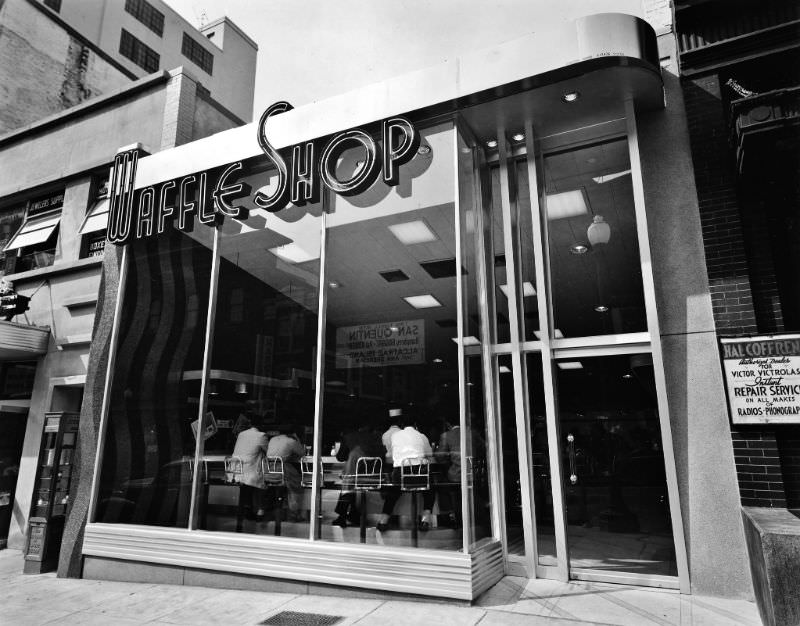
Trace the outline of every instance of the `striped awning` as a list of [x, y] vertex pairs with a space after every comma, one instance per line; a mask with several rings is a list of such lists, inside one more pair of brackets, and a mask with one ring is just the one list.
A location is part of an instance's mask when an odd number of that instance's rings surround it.
[[61, 210], [52, 212], [27, 218], [23, 225], [11, 239], [2, 251], [7, 252], [30, 246], [41, 244], [47, 241], [58, 226], [61, 218]]
[[107, 228], [109, 205], [109, 200], [107, 197], [99, 200], [94, 204], [87, 214], [79, 230], [79, 234], [83, 235], [103, 230]]
[[50, 329], [4, 321], [0, 321], [0, 361], [21, 360], [34, 360], [47, 352]]

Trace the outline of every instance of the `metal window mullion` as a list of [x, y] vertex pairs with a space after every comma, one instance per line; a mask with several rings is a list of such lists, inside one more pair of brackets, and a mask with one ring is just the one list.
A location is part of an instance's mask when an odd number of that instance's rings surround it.
[[[454, 123], [453, 128], [453, 136], [452, 153], [454, 172], [454, 216], [457, 278], [456, 285], [457, 319], [457, 335], [458, 381], [460, 437], [460, 448], [463, 457], [472, 450], [468, 448], [467, 431], [471, 425], [467, 424], [465, 351], [463, 342], [464, 334], [464, 311], [465, 307], [463, 282], [464, 278], [462, 241], [461, 243], [460, 196], [458, 175], [459, 171], [459, 157], [458, 132]], [[472, 542], [472, 522], [475, 518], [470, 514], [473, 510], [470, 504], [470, 493], [467, 487], [468, 470], [467, 463], [461, 462], [461, 484], [462, 522], [466, 517], [471, 523], [462, 523], [462, 549], [465, 554], [469, 552], [469, 548]], [[412, 521], [413, 525], [417, 523], [416, 519]]]
[[104, 452], [111, 393], [111, 386], [113, 382], [113, 374], [116, 360], [118, 339], [121, 314], [130, 260], [129, 244], [122, 247], [122, 257], [120, 263], [116, 300], [114, 310], [114, 315], [109, 343], [109, 350], [98, 429], [92, 485], [90, 492], [87, 520], [91, 522], [95, 522], [96, 502], [99, 485], [99, 475], [102, 468], [102, 456]]
[[318, 320], [316, 346], [314, 414], [312, 451], [313, 458], [312, 473], [311, 506], [309, 524], [309, 540], [313, 541], [317, 539], [317, 533], [321, 531], [321, 521], [320, 517], [321, 503], [321, 482], [323, 478], [320, 472], [321, 466], [322, 424], [326, 327], [326, 314], [328, 287], [326, 279], [327, 269], [326, 257], [327, 249], [327, 215], [331, 207], [331, 192], [327, 189], [323, 189], [321, 201], [322, 205], [320, 231], [320, 252], [318, 294]]
[[625, 105], [628, 142], [634, 201], [648, 329], [651, 339], [651, 353], [653, 362], [663, 449], [676, 560], [681, 593], [690, 593], [690, 581], [677, 477], [672, 434], [670, 422], [667, 392], [653, 275], [639, 146], [634, 104], [632, 100], [626, 100]]
[[[514, 231], [516, 220], [514, 214], [517, 208], [517, 189], [512, 187], [513, 176], [509, 173], [509, 148], [504, 128], [499, 127], [497, 132], [499, 173], [501, 192], [501, 205], [506, 263], [506, 281], [509, 313], [513, 386], [522, 511], [523, 531], [526, 559], [526, 569], [531, 577], [535, 572], [535, 559], [536, 537], [534, 502], [532, 495], [533, 483], [530, 422], [528, 418], [526, 384], [526, 369], [521, 350], [520, 315], [517, 268]], [[513, 161], [510, 166], [514, 167]]]
[[[201, 473], [201, 460], [204, 455], [204, 444], [205, 416], [207, 404], [207, 391], [209, 386], [211, 361], [212, 357], [219, 275], [220, 257], [220, 228], [214, 228], [212, 251], [212, 263], [210, 279], [206, 324], [204, 336], [204, 347], [200, 395], [198, 405], [198, 425], [196, 441], [188, 526], [189, 531], [197, 528], [199, 480]], [[204, 480], [208, 480], [207, 474]]]
[[[528, 119], [525, 124], [525, 140], [528, 157], [526, 161], [530, 192], [535, 268], [538, 295], [537, 304], [540, 323], [542, 369], [543, 373], [543, 388], [546, 416], [548, 451], [550, 467], [554, 526], [558, 578], [563, 581], [569, 580], [569, 560], [567, 540], [565, 503], [562, 477], [560, 435], [552, 343], [553, 320], [552, 292], [547, 251], [548, 235], [546, 225], [546, 217], [539, 203], [539, 184], [536, 166], [537, 153], [535, 146], [533, 124]], [[538, 545], [535, 564], [538, 567]]]
[[503, 552], [507, 557], [507, 540], [505, 511], [504, 478], [502, 474], [502, 430], [498, 399], [495, 393], [499, 382], [494, 364], [496, 360], [491, 350], [495, 336], [494, 328], [495, 316], [495, 309], [493, 305], [494, 275], [487, 270], [494, 265], [486, 262], [493, 257], [491, 230], [487, 233], [486, 210], [491, 207], [491, 202], [485, 205], [480, 171], [487, 167], [478, 148], [473, 148], [473, 172], [474, 182], [473, 193], [475, 218], [474, 222], [475, 234], [474, 244], [476, 257], [477, 285], [481, 323], [480, 330], [483, 392], [487, 435], [489, 439], [486, 443], [487, 465], [491, 503], [491, 512], [493, 536], [502, 542]]

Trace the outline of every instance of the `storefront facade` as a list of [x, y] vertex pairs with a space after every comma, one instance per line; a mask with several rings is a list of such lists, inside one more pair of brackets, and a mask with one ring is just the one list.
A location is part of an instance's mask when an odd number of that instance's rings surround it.
[[[97, 439], [97, 454], [77, 497], [89, 500], [85, 528], [73, 534], [84, 577], [146, 577], [153, 573], [199, 584], [224, 584], [225, 575], [311, 585], [334, 585], [471, 600], [506, 575], [604, 581], [734, 595], [749, 594], [736, 490], [731, 450], [699, 450], [694, 439], [728, 436], [727, 419], [701, 410], [724, 397], [716, 352], [701, 353], [711, 311], [690, 173], [678, 164], [687, 149], [680, 102], [662, 78], [655, 35], [649, 25], [629, 15], [594, 15], [429, 69], [296, 109], [278, 102], [257, 123], [144, 158], [133, 152], [118, 154], [109, 217], [104, 318], [92, 348], [100, 363], [80, 427]], [[266, 467], [278, 477], [265, 496], [285, 495], [285, 511], [249, 520], [234, 452], [238, 416], [246, 415], [271, 437], [295, 433], [305, 450], [295, 483], [288, 468]], [[378, 437], [392, 426], [413, 425], [436, 446], [414, 479], [386, 472], [385, 450], [363, 452], [364, 464], [348, 469], [334, 453], [357, 433]], [[343, 492], [357, 503], [362, 517], [335, 524]], [[429, 508], [428, 529], [418, 528], [418, 513]]]

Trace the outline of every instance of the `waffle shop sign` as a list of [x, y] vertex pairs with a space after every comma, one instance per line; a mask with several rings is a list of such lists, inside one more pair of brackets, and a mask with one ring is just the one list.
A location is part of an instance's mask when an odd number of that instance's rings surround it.
[[[202, 225], [218, 224], [225, 217], [247, 219], [247, 211], [242, 202], [270, 212], [277, 212], [291, 205], [298, 206], [318, 202], [323, 185], [338, 195], [353, 196], [365, 192], [382, 177], [384, 183], [390, 186], [398, 185], [400, 167], [412, 159], [420, 146], [420, 135], [411, 122], [403, 117], [391, 117], [380, 122], [380, 133], [371, 133], [359, 128], [341, 132], [323, 140], [315, 139], [280, 150], [276, 149], [267, 138], [265, 129], [268, 118], [293, 109], [288, 102], [278, 102], [267, 108], [257, 124], [257, 141], [275, 179], [268, 193], [261, 186], [256, 192], [242, 180], [248, 173], [242, 160], [209, 170], [193, 173], [138, 189], [134, 187], [139, 153], [134, 150], [118, 153], [115, 158], [112, 176], [107, 238], [112, 244], [123, 245], [134, 239], [143, 239], [163, 233], [169, 225], [182, 231], [191, 231], [195, 216]], [[362, 163], [351, 176], [343, 179], [337, 171], [337, 165], [344, 152], [353, 148], [363, 150]], [[380, 141], [375, 141], [374, 134], [380, 134]]]

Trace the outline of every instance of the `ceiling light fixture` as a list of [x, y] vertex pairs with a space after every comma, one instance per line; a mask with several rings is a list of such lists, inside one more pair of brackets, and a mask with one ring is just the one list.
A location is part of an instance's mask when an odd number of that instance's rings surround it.
[[546, 210], [548, 219], [552, 220], [572, 217], [582, 215], [586, 215], [589, 213], [587, 200], [583, 188], [552, 194], [547, 194], [545, 200]]
[[443, 362], [443, 360], [442, 359], [437, 357], [438, 358], [434, 358], [432, 362], [436, 364], [439, 364]]
[[517, 133], [513, 135], [512, 134], [512, 139], [517, 142], [521, 142], [525, 139], [525, 135], [522, 133]]
[[302, 263], [318, 258], [315, 256], [310, 254], [295, 243], [292, 243], [284, 245], [267, 250], [282, 259], [290, 263]]
[[[473, 346], [480, 345], [480, 341], [474, 336], [465, 336], [462, 343], [465, 347], [468, 346]], [[453, 337], [452, 340], [456, 343], [460, 342], [457, 337]]]
[[507, 366], [503, 365], [499, 365], [498, 372], [502, 374], [511, 373], [511, 369]]
[[441, 307], [442, 305], [435, 297], [429, 294], [425, 294], [421, 295], [404, 297], [403, 299], [411, 306], [416, 309], [423, 309]]
[[393, 332], [397, 332], [399, 331], [399, 327], [395, 325], [393, 325], [389, 327], [389, 330]]
[[585, 254], [589, 251], [589, 247], [585, 244], [580, 243], [576, 243], [570, 246], [569, 250], [572, 254], [579, 255]]
[[[528, 281], [523, 281], [523, 297], [531, 297], [536, 295], [536, 291], [532, 283]], [[507, 298], [509, 297], [507, 283], [499, 286], [500, 289]]]
[[492, 149], [496, 148], [498, 144], [499, 143], [495, 140], [490, 140], [486, 142], [486, 146]]
[[595, 183], [599, 184], [603, 184], [611, 181], [626, 175], [631, 174], [631, 169], [626, 170], [610, 174], [603, 175], [598, 177], [593, 177], [592, 179]]
[[414, 220], [416, 221], [395, 224], [388, 227], [394, 236], [402, 243], [406, 245], [411, 245], [436, 241], [437, 237], [424, 220]]
[[587, 237], [591, 245], [594, 246], [601, 244], [607, 244], [610, 239], [610, 226], [601, 215], [596, 215], [587, 229]]
[[622, 375], [622, 378], [627, 380], [632, 378], [632, 374], [628, 373]]
[[598, 305], [594, 307], [594, 310], [599, 313], [603, 313], [608, 312], [609, 308], [607, 306], [603, 305]]
[[572, 370], [583, 369], [583, 365], [578, 361], [558, 361], [557, 364], [560, 369], [567, 370]]
[[334, 280], [328, 282], [328, 286], [332, 289], [337, 289], [341, 287], [340, 283]]
[[581, 95], [579, 91], [575, 90], [577, 91], [567, 92], [562, 95], [562, 100], [567, 103], [571, 103], [577, 101]]
[[[557, 328], [555, 329], [554, 330], [554, 338], [556, 339], [560, 339], [564, 338], [564, 336], [561, 330]], [[540, 340], [541, 340], [541, 332], [539, 331], [533, 331], [536, 338]]]

